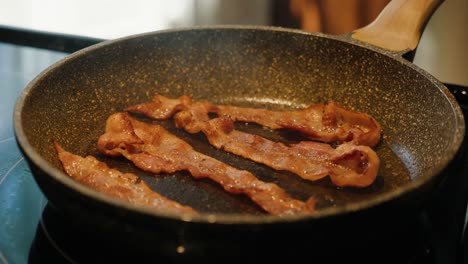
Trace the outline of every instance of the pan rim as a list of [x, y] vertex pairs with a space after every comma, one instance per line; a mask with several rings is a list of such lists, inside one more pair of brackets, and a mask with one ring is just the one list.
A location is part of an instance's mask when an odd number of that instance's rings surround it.
[[[349, 35], [334, 36], [326, 34], [272, 26], [228, 25], [218, 25], [214, 26], [201, 26], [185, 27], [141, 33], [102, 42], [75, 52], [69, 55], [48, 67], [40, 73], [21, 91], [14, 108], [14, 130], [16, 139], [20, 147], [30, 160], [46, 174], [67, 187], [95, 200], [118, 208], [127, 210], [151, 217], [162, 217], [187, 222], [229, 224], [263, 224], [315, 220], [348, 214], [371, 208], [390, 201], [403, 195], [411, 192], [425, 184], [431, 179], [440, 175], [454, 157], [460, 148], [465, 134], [465, 124], [460, 106], [456, 100], [441, 82], [424, 70], [402, 58], [402, 54], [389, 51], [355, 40], [350, 40]], [[453, 138], [451, 144], [452, 148], [447, 150], [447, 157], [434, 166], [438, 169], [428, 176], [419, 178], [401, 187], [379, 195], [369, 200], [348, 204], [341, 206], [322, 209], [316, 213], [286, 216], [261, 215], [205, 213], [198, 215], [185, 215], [163, 212], [157, 212], [144, 207], [130, 204], [108, 196], [76, 182], [60, 170], [56, 168], [39, 155], [30, 143], [23, 129], [22, 112], [26, 99], [34, 88], [48, 73], [77, 58], [97, 49], [127, 40], [162, 34], [168, 34], [196, 30], [250, 30], [273, 31], [307, 35], [339, 41], [358, 46], [389, 57], [411, 68], [428, 79], [443, 93], [453, 109], [453, 115], [457, 124], [457, 130], [453, 132]]]

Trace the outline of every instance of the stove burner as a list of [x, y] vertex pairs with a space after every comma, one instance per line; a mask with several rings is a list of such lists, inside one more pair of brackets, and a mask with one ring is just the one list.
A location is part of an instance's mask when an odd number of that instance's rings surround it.
[[[36, 235], [30, 250], [29, 261], [30, 264], [41, 263], [113, 263], [131, 263], [135, 262], [136, 257], [129, 252], [125, 252], [125, 249], [116, 247], [112, 241], [106, 241], [96, 234], [92, 234], [78, 226], [74, 225], [58, 212], [55, 208], [48, 204], [45, 208], [41, 219], [37, 226]], [[391, 256], [376, 255], [369, 259], [369, 263], [378, 260], [379, 263], [401, 263], [418, 264], [435, 263], [435, 249], [431, 242], [433, 241], [430, 224], [426, 215], [423, 213], [409, 223], [408, 228], [401, 229], [404, 239], [391, 238], [387, 236], [383, 236], [378, 247], [385, 249], [386, 252], [392, 252]], [[300, 257], [300, 252], [307, 258], [313, 257], [317, 259], [314, 253], [310, 250], [306, 251], [302, 250], [294, 254], [294, 256]], [[177, 259], [170, 259], [162, 257], [157, 259], [172, 262], [180, 263]], [[336, 250], [337, 255], [341, 254], [338, 244], [333, 246]], [[369, 252], [363, 252], [364, 255], [372, 254], [373, 250], [369, 248]], [[343, 261], [348, 257], [343, 256]], [[223, 258], [223, 263], [227, 260]], [[137, 259], [141, 259], [140, 255]]]
[[45, 208], [37, 228], [35, 237], [31, 246], [29, 258], [29, 263], [69, 263], [73, 264], [80, 263], [87, 263], [86, 260], [92, 260], [92, 256], [89, 255], [89, 251], [84, 248], [90, 246], [87, 242], [82, 244], [81, 256], [75, 256], [73, 246], [76, 246], [78, 240], [84, 241], [81, 232], [61, 222], [61, 218], [62, 218], [56, 210], [48, 204]]
[[35, 237], [30, 248], [29, 259], [29, 264], [44, 263], [66, 263], [70, 264], [89, 263], [129, 263], [140, 262], [141, 256], [134, 256], [131, 252], [104, 238], [98, 234], [94, 234], [80, 226], [70, 221], [51, 205], [47, 204], [43, 212], [42, 217], [38, 224]]

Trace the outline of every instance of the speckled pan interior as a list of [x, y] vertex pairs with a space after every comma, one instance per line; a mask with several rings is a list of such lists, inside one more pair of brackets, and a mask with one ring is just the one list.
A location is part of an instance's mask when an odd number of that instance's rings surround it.
[[[203, 135], [190, 135], [173, 127], [172, 121], [159, 122], [201, 151], [241, 169], [249, 170], [263, 180], [275, 182], [299, 199], [305, 199], [312, 195], [319, 197], [319, 207], [325, 211], [332, 206], [335, 214], [348, 208], [364, 208], [415, 190], [438, 175], [453, 157], [460, 146], [464, 131], [463, 117], [457, 103], [442, 84], [401, 57], [359, 44], [352, 43], [345, 37], [333, 37], [277, 28], [237, 27], [217, 27], [174, 30], [150, 33], [102, 43], [74, 54], [48, 69], [31, 82], [20, 97], [15, 114], [15, 126], [21, 147], [48, 176], [64, 181], [64, 175], [52, 146], [53, 139], [57, 141], [67, 150], [80, 155], [94, 155], [114, 167], [140, 175], [154, 189], [169, 197], [208, 213], [230, 214], [235, 213], [263, 216], [263, 212], [244, 196], [227, 194], [218, 185], [207, 180], [193, 180], [188, 173], [153, 175], [139, 171], [123, 159], [109, 159], [98, 153], [95, 146], [97, 139], [104, 131], [105, 120], [111, 114], [133, 104], [148, 101], [156, 93], [171, 97], [185, 95], [218, 103], [262, 107], [273, 109], [291, 109], [332, 100], [353, 109], [370, 114], [384, 126], [382, 142], [375, 148], [383, 161], [376, 183], [366, 189], [336, 188], [326, 179], [316, 182], [307, 182], [292, 174], [276, 171], [213, 148], [209, 145]], [[298, 140], [294, 135], [282, 132], [272, 132], [254, 125], [238, 124], [238, 128], [286, 142]], [[50, 165], [60, 170], [50, 170]]]

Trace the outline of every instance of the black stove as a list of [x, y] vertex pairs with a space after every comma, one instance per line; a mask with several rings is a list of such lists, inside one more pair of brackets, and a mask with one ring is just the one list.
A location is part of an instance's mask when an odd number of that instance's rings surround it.
[[[178, 255], [169, 257], [157, 256], [136, 256], [110, 241], [84, 230], [78, 225], [73, 225], [52, 206], [47, 205], [37, 226], [36, 233], [29, 252], [29, 263], [104, 263], [134, 263], [136, 258], [140, 262], [150, 263], [154, 258], [167, 263], [183, 263], [202, 259], [206, 262], [215, 262], [219, 256], [197, 255], [194, 259], [185, 257], [184, 248], [176, 248]], [[369, 252], [360, 259], [360, 263], [375, 263], [375, 259], [380, 263], [406, 263], [410, 264], [437, 263], [455, 263], [455, 256], [446, 256], [442, 245], [436, 243], [436, 235], [426, 214], [421, 214], [408, 222], [405, 229], [398, 229], [400, 233], [391, 238], [387, 236], [374, 245], [369, 245]], [[238, 257], [263, 259], [274, 257], [293, 257], [299, 259], [309, 258], [313, 256], [315, 260], [326, 258], [333, 263], [337, 261], [351, 261], [347, 254], [341, 255], [337, 247], [337, 255], [323, 255], [301, 249], [294, 250], [288, 249], [282, 252], [272, 251], [268, 253], [268, 248], [263, 248], [259, 244], [257, 250], [260, 254], [252, 255], [245, 255], [241, 252], [234, 252], [234, 259]], [[233, 259], [218, 259], [224, 263], [229, 262]], [[185, 246], [189, 248], [190, 244]]]
[[[0, 161], [0, 222], [11, 224], [0, 228], [0, 263], [72, 263], [133, 262], [137, 257], [120, 245], [84, 228], [68, 218], [48, 203], [35, 184], [23, 158], [14, 143], [12, 126], [0, 131], [0, 153], [11, 155]], [[427, 207], [410, 218], [404, 228], [395, 228], [391, 236], [384, 236], [368, 245], [369, 251], [378, 254], [377, 258], [367, 252], [369, 258], [362, 258], [360, 262], [377, 263], [465, 263], [468, 250], [468, 241], [463, 237], [468, 194], [468, 157], [465, 152], [466, 142], [448, 170], [447, 175], [433, 193]], [[43, 69], [57, 60], [64, 57], [70, 52], [99, 41], [72, 36], [56, 35], [45, 36], [50, 41], [34, 41], [34, 32], [0, 27], [0, 40], [10, 44], [0, 43], [1, 65], [0, 72], [4, 81], [0, 90], [0, 105], [6, 105], [9, 109], [0, 118], [2, 124], [12, 125], [12, 109], [16, 97], [27, 83]], [[467, 98], [468, 87], [446, 84], [456, 97], [463, 109], [465, 116], [468, 116], [468, 104]], [[185, 256], [190, 246], [174, 248], [174, 256], [164, 261], [177, 263], [186, 260]], [[299, 248], [289, 251], [295, 258], [304, 257], [313, 261], [315, 253]], [[334, 260], [350, 261], [337, 246], [335, 255], [327, 257], [329, 261]], [[270, 257], [283, 256], [282, 252], [269, 251], [258, 244], [258, 252], [268, 252]], [[31, 188], [29, 192], [21, 193], [18, 189]], [[13, 57], [9, 60], [2, 59], [7, 55]], [[33, 70], [27, 70], [27, 65], [32, 65]], [[229, 260], [220, 258], [223, 263]]]

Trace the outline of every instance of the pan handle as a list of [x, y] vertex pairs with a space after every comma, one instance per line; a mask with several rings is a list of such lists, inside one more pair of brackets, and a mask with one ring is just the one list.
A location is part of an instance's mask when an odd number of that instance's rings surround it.
[[373, 22], [366, 26], [352, 32], [351, 37], [358, 40], [395, 52], [403, 52], [414, 51], [418, 45], [420, 38], [428, 20], [444, 0], [392, 0], [387, 5]]

